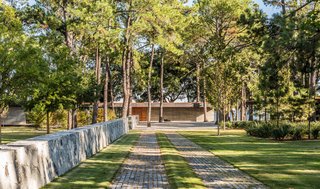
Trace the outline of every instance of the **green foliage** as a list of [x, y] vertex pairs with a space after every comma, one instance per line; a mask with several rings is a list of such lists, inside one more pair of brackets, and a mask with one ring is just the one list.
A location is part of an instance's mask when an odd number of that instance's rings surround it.
[[28, 122], [38, 127], [42, 126], [44, 121], [45, 121], [46, 115], [45, 106], [42, 104], [37, 104], [29, 111], [28, 111], [26, 115], [27, 119]]
[[315, 139], [318, 139], [320, 130], [320, 123], [318, 122], [314, 122], [316, 123], [312, 123], [311, 130], [312, 137]]
[[292, 136], [292, 139], [295, 140], [302, 140], [303, 136], [306, 132], [306, 128], [305, 128], [302, 126], [295, 126], [297, 127], [293, 127], [291, 132]]
[[272, 136], [273, 129], [274, 129], [272, 124], [268, 123], [256, 123], [255, 125], [251, 124], [251, 126], [245, 128], [246, 131], [248, 135], [259, 137], [266, 138], [268, 138]]
[[[244, 127], [248, 135], [264, 138], [268, 138], [272, 137], [277, 140], [291, 139], [294, 140], [301, 140], [305, 138], [305, 137], [308, 133], [308, 129], [309, 125], [308, 122], [296, 122], [298, 123], [290, 122], [280, 122], [278, 126], [276, 122], [256, 122], [256, 124], [250, 124], [252, 125], [248, 127]], [[319, 122], [312, 122], [311, 125], [311, 133], [314, 139], [318, 139], [317, 138], [319, 134], [320, 130]]]
[[274, 127], [272, 130], [272, 136], [275, 138], [273, 139], [279, 140], [283, 140], [291, 133], [292, 129], [291, 125], [284, 123], [283, 123], [278, 126]]

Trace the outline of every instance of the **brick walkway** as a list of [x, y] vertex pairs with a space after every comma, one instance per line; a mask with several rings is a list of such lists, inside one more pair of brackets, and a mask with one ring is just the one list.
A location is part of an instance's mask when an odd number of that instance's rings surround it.
[[155, 133], [143, 133], [135, 147], [120, 169], [120, 171], [114, 180], [111, 188], [169, 188], [167, 177], [165, 173], [165, 168], [162, 162], [159, 148], [156, 137]]
[[203, 180], [205, 185], [209, 188], [234, 188], [238, 189], [251, 188], [266, 188], [263, 184], [257, 181], [243, 172], [210, 153], [194, 143], [180, 135], [175, 133], [173, 134], [166, 134], [171, 141], [176, 147], [179, 152], [188, 162], [198, 176]]

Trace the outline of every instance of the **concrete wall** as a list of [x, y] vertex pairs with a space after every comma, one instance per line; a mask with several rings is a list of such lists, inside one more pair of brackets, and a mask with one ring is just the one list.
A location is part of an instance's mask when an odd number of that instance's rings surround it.
[[[137, 123], [136, 121], [132, 121], [129, 123], [128, 118], [126, 118], [88, 126], [75, 129], [37, 137], [19, 141], [0, 146], [0, 189], [36, 189], [41, 187], [50, 182], [55, 178], [65, 173], [77, 165], [82, 161], [95, 154], [125, 134], [129, 131], [129, 127], [134, 128]], [[134, 117], [132, 120], [136, 120]]]

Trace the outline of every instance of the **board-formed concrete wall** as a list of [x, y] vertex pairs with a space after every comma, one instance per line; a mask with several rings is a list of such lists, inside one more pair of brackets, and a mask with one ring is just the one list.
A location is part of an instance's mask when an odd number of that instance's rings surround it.
[[[92, 125], [75, 129], [37, 137], [19, 141], [0, 146], [0, 189], [36, 189], [41, 187], [50, 182], [55, 178], [65, 173], [77, 165], [82, 161], [95, 154], [128, 132], [130, 128], [134, 128], [137, 123], [136, 121], [128, 121], [129, 119], [125, 118]], [[132, 120], [136, 120], [136, 118], [129, 118]]]

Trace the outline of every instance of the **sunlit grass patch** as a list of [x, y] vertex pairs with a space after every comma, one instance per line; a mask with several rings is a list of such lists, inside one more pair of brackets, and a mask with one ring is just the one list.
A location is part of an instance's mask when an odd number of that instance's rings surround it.
[[210, 151], [261, 181], [272, 188], [317, 188], [320, 184], [320, 178], [319, 174], [320, 166], [320, 153], [319, 149], [320, 145], [320, 141], [292, 141], [280, 142], [267, 139], [263, 139], [247, 136], [244, 131], [238, 130], [221, 131], [221, 136], [216, 136], [216, 131], [204, 132], [179, 132], [184, 136], [206, 149]]
[[[5, 143], [13, 142], [18, 140], [22, 140], [46, 134], [46, 129], [44, 128], [27, 127], [23, 126], [19, 127], [13, 127], [9, 126], [11, 127], [2, 127], [2, 144], [7, 144]], [[59, 128], [52, 128], [51, 131], [52, 133], [60, 131], [65, 129]]]
[[179, 153], [168, 139], [165, 134], [161, 133], [157, 133], [157, 139], [161, 150], [161, 154], [164, 162], [169, 182], [172, 188], [205, 188], [203, 183], [201, 179], [196, 175], [183, 157], [179, 155]]

